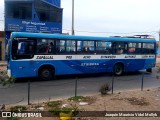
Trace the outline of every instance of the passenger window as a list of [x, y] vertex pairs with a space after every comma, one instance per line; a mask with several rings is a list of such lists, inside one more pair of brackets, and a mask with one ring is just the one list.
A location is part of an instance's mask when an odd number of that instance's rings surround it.
[[112, 52], [112, 47], [111, 49], [112, 43], [110, 42], [98, 41], [96, 44], [96, 53], [99, 54], [111, 54]]
[[49, 39], [38, 39], [37, 42], [37, 54], [55, 54], [56, 52], [54, 41], [55, 40]]
[[128, 54], [141, 54], [142, 53], [142, 49], [141, 48], [142, 44], [140, 43], [128, 43]]
[[57, 40], [56, 47], [57, 45], [58, 53], [62, 54], [66, 54], [73, 53], [75, 54], [76, 50], [76, 44], [75, 40]]
[[83, 50], [82, 41], [77, 41], [77, 53], [81, 53]]
[[94, 45], [94, 41], [83, 41], [83, 52], [86, 53], [94, 53], [95, 50]]
[[131, 54], [135, 53], [136, 49], [136, 43], [128, 43], [128, 53], [132, 53]]
[[74, 53], [76, 50], [76, 46], [74, 45], [76, 45], [75, 42], [76, 41], [71, 40], [67, 40], [66, 43], [66, 52], [69, 53]]
[[95, 53], [95, 50], [94, 41], [77, 41], [77, 53], [81, 53], [88, 54]]
[[153, 48], [155, 48], [154, 43], [143, 43], [142, 53], [145, 54], [154, 54], [155, 53], [155, 49]]
[[65, 50], [66, 41], [64, 40], [58, 40], [57, 39], [56, 44], [58, 50], [57, 53], [65, 53], [66, 49]]
[[113, 53], [119, 54], [123, 54], [126, 53], [126, 43], [122, 42], [114, 42], [112, 45]]

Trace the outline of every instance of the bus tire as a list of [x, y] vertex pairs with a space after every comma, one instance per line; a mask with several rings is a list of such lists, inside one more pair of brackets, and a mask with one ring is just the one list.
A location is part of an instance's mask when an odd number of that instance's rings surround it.
[[122, 75], [124, 71], [124, 65], [122, 63], [118, 63], [116, 64], [115, 65], [113, 71], [114, 74], [118, 76]]
[[52, 68], [44, 67], [45, 68], [41, 68], [39, 72], [39, 76], [40, 80], [53, 80], [54, 76], [54, 70]]

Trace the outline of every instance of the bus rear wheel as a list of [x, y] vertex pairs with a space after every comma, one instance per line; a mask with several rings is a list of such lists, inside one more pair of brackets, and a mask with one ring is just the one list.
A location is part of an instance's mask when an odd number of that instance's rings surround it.
[[123, 64], [117, 63], [114, 67], [113, 71], [115, 75], [119, 75], [118, 76], [122, 75], [124, 69]]
[[39, 78], [42, 80], [52, 80], [54, 77], [53, 78], [54, 74], [53, 76], [54, 72], [51, 68], [42, 68], [39, 72]]

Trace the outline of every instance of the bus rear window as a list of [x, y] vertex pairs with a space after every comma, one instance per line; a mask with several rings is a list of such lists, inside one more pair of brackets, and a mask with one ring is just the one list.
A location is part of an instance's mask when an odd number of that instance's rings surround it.
[[155, 52], [155, 50], [154, 43], [143, 43], [142, 53], [145, 54], [154, 54]]

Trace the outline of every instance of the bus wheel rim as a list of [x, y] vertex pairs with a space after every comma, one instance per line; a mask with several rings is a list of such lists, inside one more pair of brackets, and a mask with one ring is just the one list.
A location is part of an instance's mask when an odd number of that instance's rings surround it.
[[115, 74], [120, 75], [121, 74], [123, 70], [122, 71], [122, 66], [120, 65], [116, 65], [115, 68]]
[[42, 71], [42, 76], [46, 78], [50, 76], [50, 71], [46, 69]]

